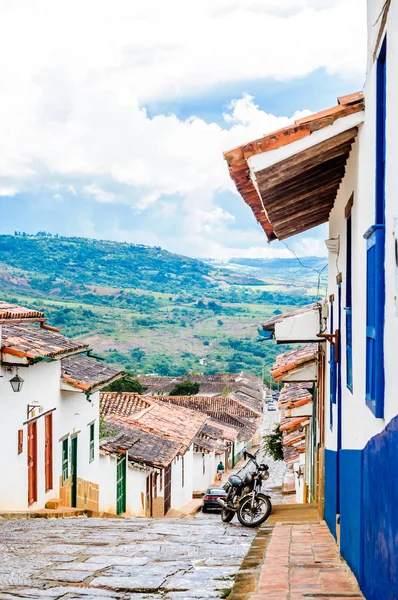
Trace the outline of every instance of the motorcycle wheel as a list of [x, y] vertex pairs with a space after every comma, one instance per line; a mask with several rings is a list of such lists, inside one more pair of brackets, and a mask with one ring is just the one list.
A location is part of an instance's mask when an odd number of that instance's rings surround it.
[[222, 508], [221, 513], [221, 518], [224, 523], [228, 523], [231, 522], [234, 516], [234, 511], [226, 509], [227, 508]]
[[272, 506], [268, 497], [263, 494], [257, 494], [253, 509], [251, 505], [252, 501], [252, 496], [245, 497], [240, 504], [237, 514], [239, 522], [246, 527], [257, 527], [266, 521], [270, 515], [272, 510]]

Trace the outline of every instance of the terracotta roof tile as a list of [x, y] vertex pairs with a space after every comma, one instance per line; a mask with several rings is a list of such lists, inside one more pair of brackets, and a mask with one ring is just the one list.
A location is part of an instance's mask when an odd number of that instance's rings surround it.
[[2, 328], [2, 350], [3, 360], [5, 355], [9, 355], [17, 357], [30, 359], [45, 358], [57, 359], [65, 355], [76, 353], [88, 349], [88, 345], [79, 341], [65, 337], [59, 333], [40, 328], [36, 326], [13, 324], [5, 324]]
[[187, 450], [208, 419], [205, 415], [185, 408], [170, 406], [153, 398], [143, 397], [133, 393], [117, 393], [108, 392], [101, 394], [101, 413], [106, 416], [108, 421], [116, 422], [128, 426], [137, 426], [146, 431], [181, 444]]
[[284, 432], [290, 432], [299, 429], [303, 427], [305, 423], [309, 421], [309, 416], [293, 417], [285, 417], [285, 412], [282, 408], [281, 412], [280, 425], [280, 430]]
[[[337, 120], [362, 111], [364, 107], [363, 94], [359, 92], [338, 98], [338, 105], [303, 118], [296, 120], [294, 124], [266, 135], [254, 141], [225, 152], [224, 157], [228, 164], [230, 175], [243, 199], [251, 208], [257, 220], [263, 228], [269, 240], [277, 239], [284, 239], [299, 232], [326, 221], [334, 200], [340, 182], [335, 180], [337, 164], [329, 162], [330, 169], [324, 168], [324, 180], [329, 183], [328, 194], [320, 193], [322, 200], [321, 206], [325, 210], [318, 210], [318, 215], [311, 213], [311, 206], [317, 197], [316, 193], [311, 195], [311, 200], [304, 208], [302, 199], [297, 198], [297, 205], [307, 216], [307, 220], [303, 222], [296, 229], [290, 225], [294, 220], [294, 216], [290, 216], [290, 223], [286, 224], [285, 213], [281, 214], [280, 203], [274, 201], [274, 206], [270, 206], [269, 199], [269, 193], [263, 192], [260, 186], [252, 181], [248, 160], [252, 156], [274, 150], [293, 143], [309, 136], [316, 131], [331, 125]], [[336, 135], [336, 146], [342, 151], [333, 158], [340, 158], [339, 165], [341, 178], [344, 174], [345, 162], [348, 156], [351, 145], [355, 139], [357, 128], [352, 127], [343, 140]], [[322, 179], [315, 174], [315, 183], [318, 178], [318, 190]], [[293, 191], [288, 200], [294, 199], [297, 192]], [[286, 181], [292, 178], [288, 168]], [[287, 202], [288, 197], [286, 193], [282, 202]], [[325, 162], [330, 158], [319, 159]], [[321, 164], [315, 162], [315, 167]], [[276, 216], [279, 209], [279, 217]]]
[[100, 414], [104, 417], [118, 416], [127, 417], [140, 412], [150, 407], [151, 405], [150, 401], [138, 394], [121, 392], [101, 392], [100, 397]]
[[271, 374], [275, 381], [282, 379], [287, 373], [296, 369], [301, 368], [317, 361], [318, 353], [318, 346], [316, 343], [306, 345], [279, 355], [278, 355], [271, 371]]
[[278, 403], [278, 406], [280, 409], [285, 408], [296, 408], [308, 404], [312, 403], [312, 395], [310, 391], [313, 386], [313, 382], [306, 382], [308, 383], [303, 383], [287, 385], [281, 390]]
[[219, 418], [223, 415], [227, 414], [233, 416], [248, 418], [255, 418], [262, 415], [261, 410], [249, 407], [248, 405], [232, 395], [226, 395], [224, 396], [163, 396], [158, 398], [163, 402], [166, 402], [202, 412], [212, 417]]
[[44, 313], [35, 309], [31, 309], [14, 304], [3, 301], [0, 301], [0, 320], [8, 320], [31, 319], [44, 319]]
[[61, 360], [61, 377], [62, 381], [78, 389], [88, 392], [93, 392], [124, 376], [124, 372], [107, 364], [86, 356], [80, 355], [66, 357]]
[[289, 446], [284, 446], [283, 449], [284, 462], [289, 463], [294, 462], [298, 460], [300, 455], [298, 451], [293, 447]]
[[100, 451], [105, 454], [128, 453], [128, 461], [142, 463], [156, 467], [167, 467], [182, 450], [182, 445], [180, 444], [148, 432], [140, 428], [137, 423], [132, 427], [111, 421], [105, 420], [105, 425], [112, 431], [113, 435], [100, 441]]
[[305, 431], [300, 430], [296, 430], [285, 435], [283, 439], [283, 445], [286, 446], [296, 446], [297, 443], [302, 441], [305, 440]]
[[209, 425], [219, 428], [222, 432], [222, 438], [231, 442], [237, 440], [239, 432], [239, 428], [235, 428], [231, 426], [229, 426], [225, 423], [221, 421], [214, 419], [210, 419], [208, 422]]

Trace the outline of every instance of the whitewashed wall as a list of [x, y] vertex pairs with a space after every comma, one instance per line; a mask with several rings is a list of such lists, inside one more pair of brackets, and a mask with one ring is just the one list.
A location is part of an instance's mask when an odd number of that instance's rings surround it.
[[126, 514], [130, 516], [145, 516], [146, 479], [153, 470], [149, 468], [145, 469], [144, 468], [140, 469], [136, 468], [130, 463], [128, 463], [126, 485]]
[[[61, 366], [60, 361], [38, 363], [27, 368], [19, 368], [19, 374], [25, 380], [21, 392], [14, 393], [8, 380], [16, 373], [8, 374], [4, 365], [1, 367], [0, 390], [0, 410], [3, 417], [0, 421], [0, 510], [22, 510], [43, 508], [47, 500], [59, 496], [59, 478], [62, 472], [62, 445], [58, 440], [65, 435], [80, 431], [78, 443], [78, 476], [93, 482], [98, 483], [98, 393], [92, 397], [92, 404], [86, 401], [84, 394], [77, 392], [61, 392], [60, 387]], [[37, 417], [37, 481], [38, 501], [28, 507], [27, 438], [27, 425], [22, 425], [27, 419], [27, 406], [37, 402], [42, 408], [40, 413], [38, 408], [31, 416]], [[53, 489], [46, 493], [45, 488], [44, 451], [44, 416], [39, 415], [53, 409]], [[87, 425], [95, 420], [96, 450], [94, 462], [89, 463], [89, 429]], [[18, 429], [23, 429], [23, 452], [18, 456]]]
[[114, 456], [100, 454], [99, 457], [99, 510], [102, 512], [107, 512], [116, 514], [116, 471], [117, 461]]
[[193, 469], [194, 473], [193, 484], [194, 491], [205, 491], [209, 486], [213, 484], [216, 473], [215, 452], [207, 453], [194, 452], [193, 461]]
[[[368, 71], [365, 90], [366, 117], [350, 155], [345, 176], [338, 193], [335, 204], [330, 216], [329, 237], [340, 237], [340, 253], [338, 259], [338, 266], [343, 275], [342, 292], [342, 307], [345, 307], [345, 293], [346, 223], [344, 209], [353, 191], [354, 203], [352, 211], [352, 239], [353, 369], [353, 395], [346, 387], [345, 357], [344, 353], [346, 337], [345, 326], [345, 314], [343, 309], [342, 343], [343, 353], [342, 362], [343, 418], [342, 441], [343, 447], [361, 449], [371, 437], [379, 433], [398, 412], [396, 393], [398, 386], [398, 372], [396, 359], [398, 352], [397, 268], [395, 263], [394, 224], [398, 224], [398, 170], [395, 163], [398, 150], [398, 120], [395, 113], [398, 100], [398, 4], [393, 2], [390, 8], [387, 24], [387, 120], [386, 161], [386, 237], [385, 260], [386, 284], [384, 346], [385, 370], [385, 419], [376, 419], [365, 403], [366, 333], [366, 241], [362, 236], [368, 228], [375, 223], [375, 114], [376, 110], [375, 93], [376, 66], [372, 58], [378, 28], [372, 27], [385, 2], [368, 2], [370, 30]], [[337, 317], [336, 255], [329, 255], [329, 279], [328, 294], [335, 294], [335, 324]], [[335, 435], [329, 430], [329, 415], [328, 411], [329, 393], [327, 388], [326, 433], [326, 447], [336, 449]], [[360, 423], [361, 427], [353, 427], [353, 423]], [[335, 411], [334, 420], [336, 424], [337, 415]]]
[[179, 456], [174, 459], [172, 464], [171, 485], [171, 508], [177, 509], [181, 508], [190, 502], [192, 499], [194, 485], [193, 476], [194, 470], [193, 459], [194, 451], [192, 445], [184, 456], [184, 486], [182, 486], [182, 457]]

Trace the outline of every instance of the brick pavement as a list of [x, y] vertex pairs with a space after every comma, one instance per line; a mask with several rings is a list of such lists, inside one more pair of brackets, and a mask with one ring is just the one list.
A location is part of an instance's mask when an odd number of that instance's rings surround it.
[[276, 523], [273, 530], [271, 539], [268, 545], [257, 585], [257, 591], [247, 596], [249, 600], [319, 600], [329, 598], [336, 600], [359, 599], [363, 598], [355, 578], [349, 568], [340, 556], [335, 542], [323, 520], [316, 522], [290, 522]]

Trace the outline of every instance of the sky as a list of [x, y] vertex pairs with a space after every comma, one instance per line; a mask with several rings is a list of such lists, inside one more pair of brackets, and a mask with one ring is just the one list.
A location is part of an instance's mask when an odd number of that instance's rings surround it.
[[[366, 49], [366, 0], [144, 0], [3, 0], [0, 6], [2, 29], [0, 44], [0, 233], [48, 231], [52, 233], [123, 241], [160, 247], [191, 257], [290, 257], [290, 250], [279, 242], [267, 243], [263, 231], [233, 186], [222, 152], [291, 123], [296, 118], [335, 104], [337, 96], [360, 90], [364, 84]], [[327, 233], [324, 225], [287, 241], [289, 247], [302, 256], [327, 254], [324, 243]]]

